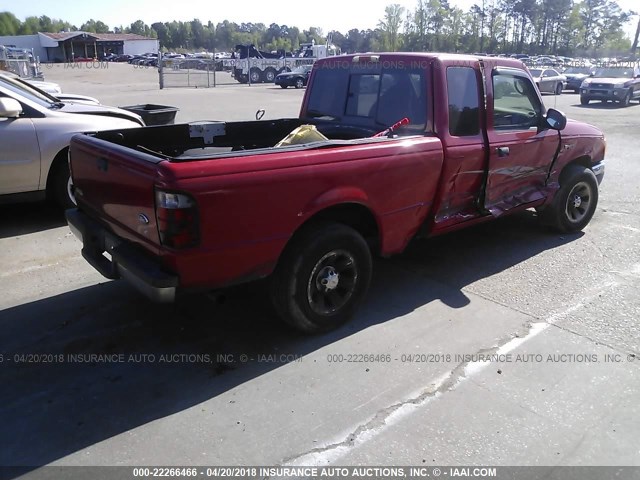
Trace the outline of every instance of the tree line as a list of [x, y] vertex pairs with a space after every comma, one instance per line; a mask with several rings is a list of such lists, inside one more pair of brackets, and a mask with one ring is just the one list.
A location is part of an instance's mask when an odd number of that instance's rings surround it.
[[[636, 12], [622, 10], [616, 0], [481, 0], [466, 11], [449, 4], [449, 0], [417, 0], [415, 9], [407, 9], [396, 3], [387, 6], [376, 28], [363, 30], [355, 28], [343, 33], [336, 31], [327, 32], [331, 41], [345, 53], [368, 51], [424, 51], [549, 54], [572, 56], [612, 55], [636, 49], [640, 24], [633, 43], [625, 36], [624, 26], [631, 21]], [[102, 21], [90, 19], [78, 27], [60, 19], [53, 19], [46, 16], [28, 17], [22, 21], [9, 12], [0, 12], [0, 36], [79, 30], [94, 33], [133, 33], [158, 39], [162, 48], [167, 51], [187, 51], [191, 50], [228, 51], [238, 44], [254, 44], [263, 50], [296, 50], [302, 42], [325, 43], [324, 31], [317, 27], [303, 29], [293, 26], [257, 23], [213, 22], [202, 23], [198, 18], [191, 21], [156, 22], [149, 25], [139, 19], [128, 26], [110, 27]]]

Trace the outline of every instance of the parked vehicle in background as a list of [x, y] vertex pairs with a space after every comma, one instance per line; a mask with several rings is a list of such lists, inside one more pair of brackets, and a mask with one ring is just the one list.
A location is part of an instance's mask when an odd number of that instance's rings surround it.
[[58, 95], [62, 94], [62, 90], [59, 84], [52, 82], [44, 82], [46, 81], [30, 78], [23, 78], [16, 74], [8, 71], [0, 70], [0, 75], [10, 78], [17, 79], [21, 79], [26, 82], [40, 90], [52, 95]]
[[339, 49], [329, 43], [318, 45], [314, 43], [303, 43], [298, 50], [292, 56], [288, 56], [285, 52], [275, 53], [260, 51], [253, 45], [236, 45], [236, 50], [233, 58], [222, 59], [222, 65], [231, 69], [233, 77], [240, 83], [259, 83], [263, 82], [270, 83], [274, 82], [277, 75], [303, 65], [312, 65], [317, 59], [329, 57], [339, 54]]
[[548, 68], [532, 68], [530, 71], [536, 85], [541, 93], [552, 93], [556, 95], [560, 95], [564, 88], [564, 84], [567, 78], [556, 70]]
[[22, 78], [39, 79], [43, 78], [40, 62], [30, 49], [25, 49], [0, 45], [0, 71], [7, 71], [15, 74]]
[[566, 82], [565, 89], [572, 90], [578, 94], [583, 81], [595, 72], [595, 68], [593, 67], [583, 66], [585, 67], [569, 67], [561, 73], [567, 78]]
[[93, 97], [83, 95], [63, 93], [60, 85], [56, 83], [37, 80], [27, 78], [27, 79], [22, 78], [10, 72], [0, 71], [0, 76], [21, 80], [21, 81], [25, 82], [45, 96], [50, 96], [53, 101], [64, 101], [77, 103], [100, 104], [99, 100]]
[[295, 68], [290, 72], [281, 73], [276, 76], [275, 83], [285, 90], [288, 86], [292, 86], [298, 89], [306, 86], [312, 69], [312, 65], [303, 65]]
[[468, 55], [413, 53], [384, 53], [340, 56], [318, 60], [313, 69], [298, 118], [237, 122], [213, 122], [142, 128], [74, 136], [69, 154], [79, 208], [66, 211], [70, 227], [83, 243], [82, 256], [107, 278], [125, 278], [153, 300], [171, 302], [179, 292], [207, 291], [270, 276], [270, 294], [274, 308], [285, 322], [307, 333], [330, 330], [349, 320], [365, 297], [372, 276], [372, 255], [388, 256], [402, 252], [413, 238], [434, 236], [535, 207], [545, 223], [562, 232], [576, 232], [587, 226], [597, 206], [599, 180], [604, 174], [605, 137], [596, 127], [568, 120], [559, 110], [547, 109], [527, 70], [519, 60], [500, 58], [481, 58]]
[[26, 82], [0, 74], [0, 203], [41, 199], [48, 197], [66, 208], [73, 206], [73, 191], [70, 179], [67, 158], [68, 146], [71, 138], [75, 133], [110, 129], [131, 128], [145, 125], [139, 116], [121, 109], [95, 104], [65, 102], [33, 87]]
[[640, 69], [637, 67], [617, 67], [597, 68], [592, 76], [584, 80], [580, 88], [580, 101], [582, 105], [588, 105], [591, 100], [599, 100], [605, 103], [608, 101], [616, 102], [625, 107], [629, 105], [632, 100], [640, 100]]

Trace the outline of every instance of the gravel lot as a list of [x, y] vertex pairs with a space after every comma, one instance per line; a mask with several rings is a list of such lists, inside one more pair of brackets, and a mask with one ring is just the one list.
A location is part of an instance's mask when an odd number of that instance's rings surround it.
[[[58, 212], [44, 204], [0, 206], [0, 359], [0, 465], [394, 465], [640, 465], [640, 301], [640, 216], [634, 206], [640, 204], [640, 159], [637, 142], [640, 108], [637, 102], [625, 109], [596, 103], [581, 108], [577, 95], [544, 96], [545, 103], [604, 130], [608, 138], [607, 169], [596, 215], [584, 233], [558, 236], [541, 230], [532, 212], [414, 245], [404, 255], [376, 262], [369, 300], [353, 322], [333, 333], [305, 338], [284, 328], [264, 310], [263, 285], [255, 284], [228, 291], [226, 302], [219, 306], [203, 295], [169, 307], [150, 304], [124, 283], [106, 281], [80, 257], [80, 247]], [[110, 63], [105, 69], [70, 69], [58, 64], [45, 70], [45, 79], [60, 83], [65, 92], [92, 95], [111, 105], [155, 103], [180, 107], [177, 122], [207, 119], [248, 120], [262, 107], [270, 118], [297, 115], [303, 91], [264, 85], [226, 85], [209, 89], [157, 89], [157, 71]], [[384, 355], [390, 361], [367, 361], [361, 354]], [[479, 362], [485, 354], [501, 355], [496, 362]], [[606, 478], [585, 472], [574, 478]]]

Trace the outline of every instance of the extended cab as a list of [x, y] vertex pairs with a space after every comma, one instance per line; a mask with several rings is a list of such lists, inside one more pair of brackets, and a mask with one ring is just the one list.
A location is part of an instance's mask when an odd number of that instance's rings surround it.
[[[131, 129], [74, 136], [69, 157], [79, 208], [66, 211], [70, 227], [83, 242], [82, 254], [100, 273], [112, 279], [123, 277], [156, 301], [172, 301], [179, 292], [206, 291], [269, 276], [273, 304], [284, 321], [306, 332], [329, 330], [351, 318], [366, 294], [372, 273], [372, 254], [386, 256], [402, 252], [413, 238], [434, 236], [531, 208], [537, 209], [544, 222], [561, 231], [583, 230], [596, 210], [599, 183], [604, 173], [605, 140], [598, 128], [566, 119], [562, 113], [545, 107], [528, 71], [519, 60], [443, 54], [381, 54], [332, 57], [315, 63], [298, 119], [201, 123]], [[327, 138], [303, 143], [278, 142], [294, 129], [311, 124]]]

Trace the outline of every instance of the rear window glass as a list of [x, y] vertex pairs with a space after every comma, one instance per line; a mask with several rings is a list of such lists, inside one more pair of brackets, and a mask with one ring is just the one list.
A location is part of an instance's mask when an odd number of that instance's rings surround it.
[[390, 126], [406, 117], [411, 121], [406, 129], [425, 131], [427, 110], [425, 74], [423, 70], [401, 69], [380, 69], [374, 72], [353, 70], [345, 68], [320, 68], [316, 73], [308, 104], [308, 116], [349, 123], [350, 118], [359, 124], [366, 122], [382, 127]]
[[475, 69], [467, 67], [449, 67], [447, 70], [447, 83], [449, 115], [449, 131], [451, 135], [458, 136], [471, 136], [479, 134], [480, 130], [479, 111], [479, 95]]

